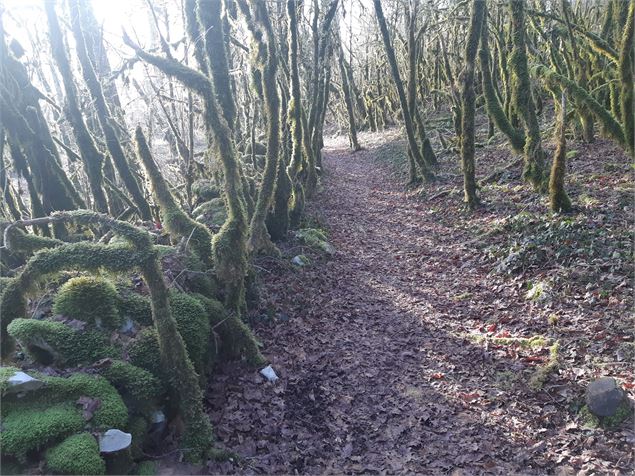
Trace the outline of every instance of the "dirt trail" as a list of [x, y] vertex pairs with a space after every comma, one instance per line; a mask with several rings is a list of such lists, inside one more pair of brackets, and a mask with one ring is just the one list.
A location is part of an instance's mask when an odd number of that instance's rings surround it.
[[[220, 443], [243, 457], [241, 463], [213, 463], [208, 472], [272, 473], [407, 473], [440, 474], [462, 468], [465, 473], [540, 474], [557, 466], [545, 451], [558, 445], [557, 434], [534, 406], [512, 397], [495, 377], [501, 374], [513, 379], [525, 364], [504, 359], [459, 336], [475, 320], [486, 319], [493, 311], [510, 315], [525, 313], [526, 302], [512, 299], [486, 281], [491, 268], [480, 264], [479, 255], [463, 244], [474, 238], [468, 226], [452, 224], [443, 209], [432, 212], [426, 203], [407, 194], [387, 168], [374, 160], [372, 150], [352, 154], [344, 149], [326, 151], [323, 187], [309, 211], [325, 227], [337, 253], [331, 258], [319, 258], [309, 267], [297, 271], [277, 260], [262, 260], [263, 297], [270, 305], [271, 320], [254, 325], [266, 355], [281, 378], [272, 386], [255, 373], [233, 365], [222, 369], [211, 386], [208, 399]], [[554, 399], [547, 394], [543, 398], [545, 406]], [[459, 298], [469, 292], [470, 300]]]

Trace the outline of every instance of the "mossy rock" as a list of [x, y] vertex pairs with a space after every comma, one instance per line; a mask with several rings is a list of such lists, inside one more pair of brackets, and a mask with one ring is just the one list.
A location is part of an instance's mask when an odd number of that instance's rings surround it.
[[150, 412], [154, 408], [155, 402], [161, 398], [163, 391], [160, 381], [153, 374], [148, 371], [124, 361], [118, 360], [113, 360], [104, 363], [100, 368], [100, 374], [113, 385], [122, 396], [128, 407], [145, 414]]
[[213, 181], [204, 179], [200, 179], [193, 182], [192, 187], [192, 191], [197, 197], [197, 201], [208, 201], [212, 199], [220, 197], [220, 191], [217, 185]]
[[100, 456], [99, 445], [94, 437], [89, 433], [80, 433], [69, 437], [59, 444], [49, 449], [46, 453], [46, 461], [48, 469], [55, 474], [80, 475], [101, 475], [105, 474], [106, 468], [104, 460]]
[[139, 324], [145, 326], [149, 326], [153, 324], [151, 302], [149, 298], [130, 290], [121, 291], [120, 293], [118, 309], [119, 309], [119, 314], [124, 318], [128, 318]]
[[204, 223], [209, 226], [220, 227], [225, 221], [227, 217], [227, 212], [223, 198], [215, 198], [201, 204], [194, 209], [192, 214], [198, 222]]
[[108, 357], [116, 357], [119, 353], [108, 341], [105, 335], [96, 331], [75, 329], [61, 322], [47, 320], [25, 319], [15, 319], [9, 324], [7, 331], [21, 346], [24, 351], [36, 362], [46, 365], [56, 364], [62, 366], [74, 366], [80, 364], [90, 364], [100, 359]]
[[94, 413], [90, 422], [92, 426], [99, 429], [118, 428], [125, 427], [128, 417], [128, 410], [116, 389], [102, 376], [77, 373], [66, 378], [58, 377], [43, 377], [46, 384], [41, 391], [45, 390], [44, 399], [48, 401], [59, 399], [68, 399], [76, 402], [78, 398], [82, 396], [101, 400], [101, 405]]
[[118, 299], [116, 287], [109, 281], [102, 278], [87, 276], [72, 278], [62, 286], [55, 297], [53, 308], [54, 313], [86, 322], [100, 329], [114, 330], [122, 323], [118, 310]]
[[72, 401], [50, 405], [45, 402], [32, 402], [17, 406], [11, 411], [5, 412], [3, 407], [2, 433], [0, 431], [0, 441], [2, 448], [2, 454], [15, 457], [20, 461], [25, 462], [28, 453], [34, 450], [40, 450], [53, 443], [69, 435], [81, 431], [86, 423]]
[[328, 243], [326, 234], [321, 230], [313, 228], [305, 228], [295, 231], [295, 237], [307, 245], [319, 249], [329, 254], [335, 254], [335, 248], [329, 243]]
[[634, 412], [632, 403], [626, 398], [619, 407], [614, 415], [605, 417], [601, 417], [597, 416], [591, 412], [587, 405], [584, 405], [580, 410], [578, 414], [579, 417], [584, 426], [590, 428], [603, 428], [609, 430], [614, 430], [621, 426], [628, 419], [633, 419]]
[[[114, 427], [122, 427], [126, 425], [128, 417], [128, 410], [118, 392], [102, 377], [79, 373], [66, 377], [51, 377], [34, 373], [45, 385], [22, 396], [10, 395], [3, 397], [2, 406], [2, 431], [0, 435], [2, 454], [14, 457], [23, 462], [31, 451], [42, 450], [66, 437], [84, 430], [87, 426], [99, 430]], [[100, 406], [94, 410], [88, 421], [84, 418], [82, 409], [77, 404], [79, 397], [87, 398], [100, 401]]]

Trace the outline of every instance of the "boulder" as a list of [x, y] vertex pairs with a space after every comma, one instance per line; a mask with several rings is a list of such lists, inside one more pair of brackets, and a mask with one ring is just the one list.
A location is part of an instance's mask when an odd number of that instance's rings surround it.
[[608, 377], [602, 377], [590, 383], [587, 388], [586, 397], [586, 401], [589, 409], [594, 415], [602, 417], [608, 417], [613, 416], [624, 402], [626, 398], [625, 392], [620, 388], [615, 379]]

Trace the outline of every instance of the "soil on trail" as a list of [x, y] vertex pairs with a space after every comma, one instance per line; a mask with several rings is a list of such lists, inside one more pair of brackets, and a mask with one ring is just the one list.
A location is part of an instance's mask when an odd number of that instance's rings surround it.
[[[520, 375], [529, 375], [548, 360], [549, 348], [500, 350], [464, 337], [466, 333], [489, 322], [494, 314], [513, 329], [519, 318], [531, 315], [534, 304], [526, 301], [517, 286], [502, 286], [473, 245], [475, 233], [469, 220], [456, 211], [432, 206], [403, 188], [403, 182], [393, 176], [390, 166], [377, 160], [372, 148], [353, 154], [343, 145], [324, 151], [325, 173], [320, 191], [308, 212], [317, 225], [325, 228], [336, 251], [333, 256], [314, 255], [311, 266], [293, 269], [286, 258], [259, 260], [264, 302], [254, 325], [266, 356], [281, 379], [272, 385], [254, 371], [233, 363], [223, 366], [211, 381], [207, 401], [220, 445], [240, 455], [239, 461], [213, 462], [206, 468], [209, 473], [419, 473], [428, 474], [449, 473], [460, 468], [468, 473], [525, 474], [580, 470], [589, 460], [592, 468], [627, 469], [631, 462], [628, 445], [621, 436], [582, 431], [569, 407], [572, 400], [583, 395], [583, 386], [554, 380], [538, 392], [530, 391]], [[307, 251], [288, 249], [298, 243], [281, 246], [286, 257]]]

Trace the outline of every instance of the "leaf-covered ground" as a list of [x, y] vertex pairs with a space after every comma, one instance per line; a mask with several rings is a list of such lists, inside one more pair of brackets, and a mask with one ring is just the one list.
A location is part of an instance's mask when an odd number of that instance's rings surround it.
[[[461, 206], [461, 178], [455, 154], [444, 154], [438, 182], [415, 191], [403, 189], [403, 143], [393, 135], [361, 135], [366, 149], [352, 155], [344, 141], [333, 141], [325, 152], [325, 171], [320, 192], [311, 203], [309, 226], [323, 228], [336, 251], [331, 257], [293, 241], [280, 246], [284, 257], [260, 259], [257, 263], [262, 287], [262, 307], [252, 316], [257, 334], [280, 380], [272, 385], [254, 371], [235, 364], [221, 368], [210, 385], [206, 399], [220, 444], [241, 457], [207, 466], [210, 473], [448, 473], [461, 468], [463, 474], [618, 474], [632, 471], [634, 434], [632, 420], [611, 431], [588, 427], [578, 412], [584, 402], [584, 386], [596, 376], [613, 376], [633, 394], [632, 251], [632, 170], [626, 157], [607, 141], [573, 147], [568, 187], [577, 211], [569, 216], [549, 216], [545, 199], [523, 184], [515, 167], [481, 190], [486, 207], [470, 215]], [[513, 161], [504, 147], [489, 146], [477, 152], [483, 176]], [[312, 260], [308, 267], [293, 267], [289, 259], [302, 252]]]

